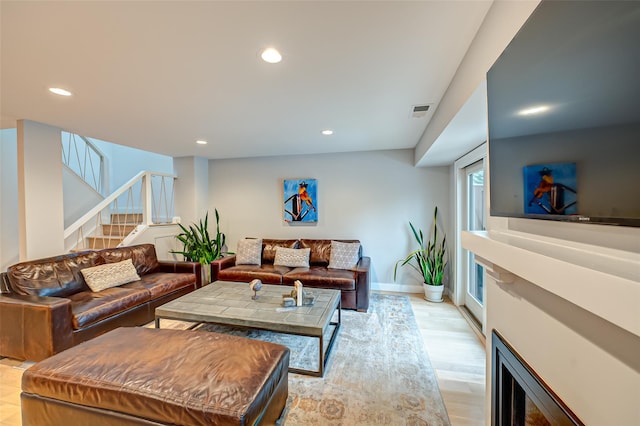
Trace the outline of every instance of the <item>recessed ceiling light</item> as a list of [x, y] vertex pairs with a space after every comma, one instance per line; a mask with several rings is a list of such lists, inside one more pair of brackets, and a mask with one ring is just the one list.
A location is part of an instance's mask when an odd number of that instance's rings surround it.
[[205, 140], [197, 140], [196, 143], [202, 145], [206, 145], [208, 142]]
[[267, 48], [262, 52], [261, 57], [265, 62], [272, 63], [279, 63], [282, 59], [282, 57], [280, 53], [274, 48]]
[[545, 105], [540, 105], [542, 106], [539, 106], [528, 108], [518, 111], [518, 113], [516, 114], [523, 116], [539, 114], [547, 111], [551, 108], [550, 107]]
[[320, 132], [324, 135], [331, 135], [335, 132], [331, 131], [333, 130], [327, 129]]
[[49, 88], [49, 91], [56, 94], [63, 96], [71, 96], [72, 94], [72, 93], [66, 90], [60, 88], [52, 87], [53, 88]]

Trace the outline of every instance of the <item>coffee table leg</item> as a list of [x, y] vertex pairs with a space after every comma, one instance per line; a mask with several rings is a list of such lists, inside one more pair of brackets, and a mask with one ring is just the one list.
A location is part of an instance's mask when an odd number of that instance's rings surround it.
[[324, 373], [325, 355], [323, 349], [324, 346], [323, 341], [323, 336], [320, 336], [319, 339], [319, 377], [323, 377]]
[[310, 370], [291, 367], [289, 368], [289, 372], [293, 373], [302, 374], [318, 377], [323, 377], [330, 353], [339, 331], [341, 323], [341, 304], [339, 300], [337, 308], [338, 312], [338, 322], [330, 322], [331, 325], [335, 326], [331, 334], [329, 342], [326, 351], [324, 351], [324, 334], [318, 337], [319, 341], [319, 366], [318, 370]]
[[341, 301], [339, 300], [337, 305], [338, 319], [337, 323], [330, 321], [330, 324], [335, 326], [335, 327], [331, 335], [329, 343], [326, 352], [327, 353], [323, 352], [323, 336], [320, 337], [320, 367], [319, 376], [323, 377], [324, 373], [324, 369], [328, 360], [329, 355], [331, 350], [340, 328], [341, 324]]
[[155, 320], [155, 328], [158, 329], [160, 328], [160, 318], [156, 317]]

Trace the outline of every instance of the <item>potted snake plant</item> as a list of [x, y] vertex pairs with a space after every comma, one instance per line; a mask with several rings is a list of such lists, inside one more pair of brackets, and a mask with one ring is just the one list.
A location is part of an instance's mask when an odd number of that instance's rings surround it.
[[206, 284], [210, 282], [211, 272], [211, 262], [221, 257], [225, 254], [231, 253], [224, 251], [225, 242], [226, 238], [224, 233], [220, 232], [218, 211], [215, 208], [216, 228], [215, 239], [210, 238], [208, 228], [208, 211], [203, 221], [201, 218], [198, 224], [193, 224], [188, 227], [178, 224], [182, 232], [176, 236], [176, 239], [182, 243], [183, 247], [182, 251], [171, 251], [171, 253], [184, 255], [184, 260], [198, 262], [202, 265], [202, 283]]
[[441, 302], [443, 298], [445, 269], [447, 265], [446, 248], [446, 236], [443, 231], [440, 238], [438, 234], [437, 217], [438, 209], [436, 205], [434, 212], [432, 229], [429, 237], [425, 241], [425, 236], [421, 229], [417, 229], [411, 222], [409, 224], [416, 242], [419, 248], [411, 252], [403, 259], [396, 262], [394, 269], [394, 281], [396, 281], [398, 266], [410, 266], [420, 274], [423, 280], [423, 287], [425, 294], [425, 299], [434, 302]]

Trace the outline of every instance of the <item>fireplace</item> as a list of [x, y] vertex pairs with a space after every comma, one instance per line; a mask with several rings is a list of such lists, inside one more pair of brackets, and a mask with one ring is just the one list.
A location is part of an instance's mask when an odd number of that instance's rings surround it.
[[491, 407], [492, 426], [519, 426], [584, 425], [565, 405], [562, 401], [502, 337], [499, 333], [494, 330], [491, 335], [492, 343], [492, 367], [491, 376], [492, 384]]

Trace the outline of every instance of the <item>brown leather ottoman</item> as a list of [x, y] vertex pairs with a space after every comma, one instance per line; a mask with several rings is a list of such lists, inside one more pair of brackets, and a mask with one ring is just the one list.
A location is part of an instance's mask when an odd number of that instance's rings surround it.
[[280, 345], [210, 332], [139, 328], [119, 328], [33, 365], [23, 374], [21, 399], [23, 425], [45, 425], [84, 424], [93, 426], [110, 425], [274, 425], [283, 411], [288, 394], [288, 381], [289, 349]]

